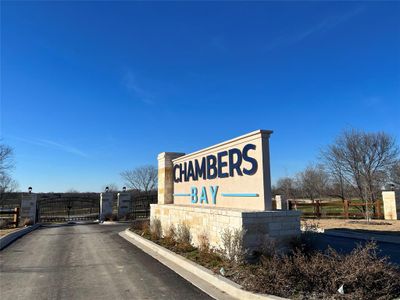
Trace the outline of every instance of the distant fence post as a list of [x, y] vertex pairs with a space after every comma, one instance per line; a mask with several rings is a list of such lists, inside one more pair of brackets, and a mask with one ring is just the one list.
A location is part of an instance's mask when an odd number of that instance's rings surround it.
[[316, 200], [315, 203], [315, 214], [317, 218], [320, 218], [321, 217], [321, 213], [320, 200]]
[[14, 209], [13, 224], [14, 222], [16, 228], [17, 227], [19, 226], [19, 214], [20, 210], [18, 207]]
[[375, 217], [377, 218], [381, 218], [381, 202], [382, 201], [378, 200], [376, 201], [375, 202]]
[[349, 218], [349, 201], [347, 200], [343, 200], [343, 206], [344, 214], [344, 218], [347, 219]]

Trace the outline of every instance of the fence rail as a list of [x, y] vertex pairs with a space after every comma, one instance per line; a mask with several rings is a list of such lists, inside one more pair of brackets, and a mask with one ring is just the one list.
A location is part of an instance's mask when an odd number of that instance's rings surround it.
[[[9, 225], [13, 225], [18, 228], [19, 222], [20, 208], [18, 207], [15, 208], [1, 208], [0, 210], [1, 220], [6, 220], [8, 226]], [[9, 216], [7, 217], [3, 217], [4, 215]], [[7, 221], [11, 219], [13, 220], [11, 221]], [[8, 217], [11, 215], [13, 217]]]
[[378, 200], [372, 204], [368, 203], [368, 204], [357, 202], [349, 200], [329, 202], [323, 202], [320, 200], [316, 200], [312, 203], [306, 203], [295, 200], [288, 200], [289, 210], [298, 210], [302, 211], [304, 217], [322, 218], [335, 217], [339, 217], [347, 219], [352, 218], [361, 218], [365, 217], [367, 211], [371, 218], [379, 219], [383, 219], [382, 206], [382, 201]]

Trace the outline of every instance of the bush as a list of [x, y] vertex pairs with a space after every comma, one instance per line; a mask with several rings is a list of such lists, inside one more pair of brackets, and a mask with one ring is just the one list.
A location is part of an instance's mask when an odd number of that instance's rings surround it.
[[133, 221], [131, 226], [130, 229], [134, 231], [142, 231], [149, 230], [150, 222], [150, 220], [148, 219], [137, 219]]
[[150, 232], [152, 240], [159, 240], [162, 236], [162, 228], [160, 219], [157, 218], [153, 218], [150, 223]]
[[176, 241], [176, 235], [175, 228], [172, 224], [168, 226], [164, 232], [164, 242], [166, 246], [174, 246]]
[[203, 253], [209, 253], [210, 251], [210, 244], [208, 234], [205, 232], [203, 232], [198, 235], [199, 251]]
[[239, 263], [243, 262], [246, 254], [246, 250], [244, 248], [243, 243], [243, 239], [246, 231], [242, 229], [238, 229], [236, 228], [232, 230], [229, 228], [225, 228], [221, 235], [222, 247], [219, 248], [224, 257], [233, 262], [234, 261]]
[[4, 229], [8, 227], [9, 224], [7, 220], [1, 219], [0, 222], [0, 229]]
[[192, 238], [190, 231], [190, 227], [185, 223], [180, 223], [182, 224], [178, 224], [176, 231], [176, 241], [178, 244], [189, 245], [191, 244]]
[[25, 218], [23, 221], [22, 225], [25, 226], [30, 226], [34, 224], [33, 220], [29, 218]]
[[[315, 298], [321, 299], [325, 298], [358, 299], [391, 299], [400, 295], [400, 270], [396, 267], [387, 262], [386, 258], [378, 258], [377, 253], [377, 247], [375, 243], [368, 243], [363, 247], [359, 246], [347, 255], [342, 255], [331, 249], [324, 252], [316, 252], [311, 255], [307, 255], [299, 251], [294, 252], [293, 255], [277, 256], [270, 258], [263, 256], [259, 264], [254, 266], [246, 266], [236, 276], [235, 280], [251, 291], [272, 294], [283, 297], [306, 299]], [[340, 295], [337, 290], [344, 284], [344, 295]]]
[[106, 218], [103, 220], [108, 221], [118, 221], [118, 217], [117, 214], [106, 214], [104, 218]]

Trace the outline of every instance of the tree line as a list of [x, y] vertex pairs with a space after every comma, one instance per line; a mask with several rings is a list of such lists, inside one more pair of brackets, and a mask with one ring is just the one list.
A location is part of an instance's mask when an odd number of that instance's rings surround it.
[[273, 188], [273, 194], [282, 194], [288, 199], [305, 198], [313, 200], [335, 197], [343, 200], [356, 198], [366, 202], [373, 203], [380, 197], [382, 189], [392, 189], [400, 187], [400, 163], [399, 148], [394, 137], [384, 132], [373, 133], [355, 130], [346, 130], [341, 134], [330, 144], [324, 147], [315, 163], [309, 164], [305, 169], [290, 177], [280, 178]]

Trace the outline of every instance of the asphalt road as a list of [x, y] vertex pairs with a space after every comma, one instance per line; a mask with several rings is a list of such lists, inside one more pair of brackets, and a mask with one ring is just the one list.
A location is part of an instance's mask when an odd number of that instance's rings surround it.
[[94, 225], [64, 226], [41, 228], [21, 238], [0, 252], [0, 296], [1, 300], [14, 299], [121, 299], [211, 299], [209, 296], [151, 257], [119, 236], [118, 232], [124, 230], [127, 226], [115, 225]]
[[[341, 253], [349, 253], [360, 244], [363, 245], [367, 242], [366, 240], [351, 238], [335, 236], [331, 236], [324, 234], [316, 234], [313, 240], [315, 247], [320, 250], [326, 250], [329, 246], [333, 248], [337, 251]], [[378, 250], [378, 255], [381, 257], [387, 257], [389, 262], [400, 265], [400, 245], [395, 243], [377, 242]]]

